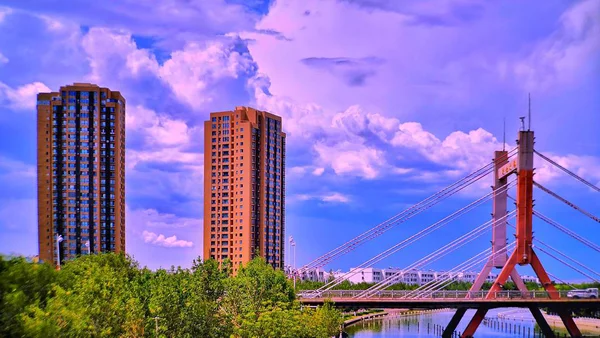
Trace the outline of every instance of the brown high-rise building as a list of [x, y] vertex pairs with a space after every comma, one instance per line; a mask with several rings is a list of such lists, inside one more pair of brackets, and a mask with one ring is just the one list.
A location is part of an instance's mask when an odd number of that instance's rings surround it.
[[281, 117], [265, 112], [245, 107], [236, 107], [235, 111], [216, 112], [210, 114], [210, 120], [205, 122], [204, 181], [204, 258], [211, 258], [221, 261], [228, 259], [233, 263], [234, 273], [238, 270], [239, 266], [249, 261], [257, 254], [261, 256], [275, 268], [284, 269], [285, 216], [285, 135], [282, 131]]
[[57, 263], [57, 235], [63, 236], [58, 245], [61, 261], [89, 253], [125, 251], [125, 100], [120, 93], [90, 84], [76, 83], [60, 88], [60, 92], [39, 93], [37, 97], [38, 215], [39, 256], [42, 261]]

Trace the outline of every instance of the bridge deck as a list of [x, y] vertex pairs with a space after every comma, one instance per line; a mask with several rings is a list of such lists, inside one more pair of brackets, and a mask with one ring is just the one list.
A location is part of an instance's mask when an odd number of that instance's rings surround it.
[[517, 307], [527, 307], [534, 305], [538, 307], [561, 308], [565, 307], [571, 309], [583, 308], [600, 309], [600, 300], [596, 299], [545, 299], [541, 298], [533, 299], [494, 299], [490, 300], [482, 299], [442, 299], [438, 298], [434, 299], [409, 299], [387, 298], [369, 298], [365, 299], [345, 298], [302, 298], [298, 300], [303, 304], [311, 306], [316, 305], [321, 305], [328, 300], [332, 302], [338, 307], [379, 308], [426, 308], [430, 309], [439, 308], [479, 308], [483, 306], [490, 308]]

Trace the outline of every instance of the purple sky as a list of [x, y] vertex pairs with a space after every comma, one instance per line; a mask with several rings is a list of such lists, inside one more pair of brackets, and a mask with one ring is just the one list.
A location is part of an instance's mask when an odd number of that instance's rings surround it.
[[[287, 228], [296, 240], [299, 266], [412, 205], [460, 177], [488, 162], [502, 145], [502, 120], [506, 118], [508, 144], [513, 146], [520, 117], [527, 114], [527, 93], [531, 92], [536, 148], [595, 184], [600, 184], [600, 1], [541, 0], [524, 2], [469, 0], [412, 1], [376, 0], [237, 1], [211, 0], [118, 1], [50, 0], [38, 4], [30, 1], [0, 0], [0, 253], [37, 254], [35, 139], [35, 94], [40, 91], [58, 90], [61, 85], [89, 81], [121, 92], [127, 98], [127, 250], [148, 267], [188, 266], [202, 251], [203, 126], [209, 113], [247, 104], [282, 116], [287, 134]], [[347, 270], [488, 192], [491, 179], [389, 232], [386, 236], [329, 265]], [[378, 266], [403, 266], [488, 220], [492, 207], [488, 204]], [[600, 195], [538, 160], [536, 179], [596, 215], [600, 215]], [[536, 208], [594, 242], [600, 242], [598, 224], [536, 190]], [[577, 243], [543, 223], [535, 223], [536, 236], [598, 270], [600, 254]], [[436, 269], [449, 268], [490, 245], [487, 233], [480, 241], [431, 266]], [[584, 278], [541, 254], [551, 272], [569, 279]]]

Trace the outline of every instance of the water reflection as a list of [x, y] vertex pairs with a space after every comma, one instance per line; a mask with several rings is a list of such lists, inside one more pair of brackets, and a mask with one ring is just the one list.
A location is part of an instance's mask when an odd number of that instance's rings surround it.
[[[452, 310], [442, 312], [428, 313], [410, 316], [402, 316], [358, 323], [348, 328], [349, 337], [355, 338], [420, 337], [440, 337], [444, 327], [448, 324], [455, 311]], [[535, 327], [535, 323], [529, 312], [520, 309], [489, 310], [484, 322], [479, 326], [476, 337], [520, 337], [531, 338], [540, 336]], [[469, 310], [455, 331], [457, 335], [462, 332], [474, 314], [474, 310]]]

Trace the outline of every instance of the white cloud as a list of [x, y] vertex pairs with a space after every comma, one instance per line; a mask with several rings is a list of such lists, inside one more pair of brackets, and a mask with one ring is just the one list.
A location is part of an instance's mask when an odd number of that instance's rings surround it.
[[170, 248], [184, 248], [193, 246], [193, 242], [177, 239], [177, 236], [174, 235], [170, 237], [167, 237], [162, 234], [157, 234], [153, 232], [143, 231], [142, 236], [145, 243], [147, 243], [158, 246]]
[[289, 174], [296, 175], [304, 175], [307, 171], [309, 167], [307, 166], [297, 166], [293, 167], [290, 167], [288, 170], [288, 176]]
[[346, 203], [350, 201], [349, 197], [340, 193], [330, 193], [332, 194], [328, 194], [321, 197], [321, 200], [325, 202], [333, 202]]
[[35, 165], [28, 164], [24, 162], [16, 160], [0, 155], [0, 178], [8, 180], [28, 180], [35, 179], [36, 175], [36, 169]]
[[0, 52], [0, 64], [5, 64], [9, 62], [9, 59]]
[[15, 110], [31, 110], [35, 109], [37, 101], [37, 94], [41, 92], [51, 92], [51, 90], [44, 84], [40, 82], [34, 82], [20, 86], [14, 89], [5, 84], [0, 81], [0, 105], [5, 105]]
[[[591, 156], [563, 155], [557, 155], [550, 153], [542, 153], [547, 157], [579, 176], [600, 188], [600, 158]], [[568, 176], [565, 172], [546, 161], [542, 158], [536, 155], [534, 160], [536, 169], [534, 179], [541, 184], [555, 185], [570, 182], [574, 184], [580, 184], [575, 179]], [[585, 185], [581, 184], [581, 189], [586, 189]]]
[[299, 194], [290, 196], [291, 201], [298, 200], [300, 201], [317, 200], [328, 203], [348, 203], [352, 200], [349, 196], [338, 192], [328, 192], [330, 193], [312, 194]]
[[319, 167], [317, 168], [315, 168], [312, 172], [313, 175], [316, 176], [320, 176], [324, 173], [325, 169], [326, 168]]
[[400, 125], [398, 130], [390, 143], [396, 147], [412, 149], [417, 151], [426, 158], [435, 163], [468, 172], [478, 168], [490, 162], [493, 157], [494, 151], [502, 148], [502, 143], [498, 141], [491, 133], [481, 128], [472, 130], [467, 133], [460, 131], [453, 132], [442, 141], [431, 133], [423, 129], [421, 124], [416, 122], [408, 122]]
[[379, 174], [380, 168], [385, 165], [384, 152], [378, 149], [359, 144], [354, 144], [347, 141], [344, 141], [331, 146], [321, 143], [315, 143], [314, 148], [318, 155], [318, 162], [331, 167], [336, 174], [349, 174], [368, 179], [375, 179]]
[[[576, 83], [579, 78], [586, 76], [593, 67], [599, 65], [597, 56], [600, 51], [600, 2], [596, 0], [588, 0], [576, 3], [560, 17], [558, 28], [553, 35], [537, 44], [527, 57], [509, 66], [519, 80], [517, 82], [521, 84], [528, 90], [543, 90], [558, 84], [565, 84]], [[501, 74], [505, 74], [507, 66], [504, 62], [499, 69]]]
[[174, 146], [186, 146], [190, 141], [191, 130], [184, 120], [173, 119], [166, 115], [160, 115], [150, 109], [138, 105], [130, 108], [126, 116], [128, 129], [133, 130], [139, 130], [144, 132], [146, 140], [149, 144], [169, 147]]
[[4, 7], [0, 7], [0, 24], [5, 18], [5, 17], [12, 13], [12, 10], [10, 8]]
[[93, 28], [83, 37], [82, 44], [84, 50], [87, 54], [92, 72], [89, 76], [89, 80], [96, 83], [104, 83], [109, 79], [137, 76], [143, 71], [154, 73], [158, 72], [159, 66], [154, 55], [150, 51], [143, 49], [138, 49], [130, 34], [124, 31], [119, 31], [103, 28]]
[[202, 227], [203, 222], [201, 218], [195, 218], [179, 217], [174, 214], [168, 213], [160, 213], [155, 209], [142, 209], [130, 210], [128, 209], [127, 217], [132, 219], [132, 225], [138, 228], [142, 227], [165, 228], [189, 228]]
[[205, 102], [210, 102], [213, 98], [210, 94], [210, 86], [219, 80], [225, 78], [235, 78], [254, 69], [254, 64], [251, 57], [248, 53], [241, 53], [235, 50], [235, 45], [228, 41], [213, 41], [202, 45], [195, 43], [189, 43], [181, 50], [173, 52], [170, 59], [160, 68], [159, 75], [172, 89], [173, 93], [182, 101], [194, 108], [201, 108]]
[[346, 136], [352, 138], [360, 135], [369, 132], [375, 135], [380, 139], [385, 142], [394, 131], [398, 129], [399, 120], [395, 118], [389, 118], [377, 113], [366, 112], [359, 105], [353, 105], [344, 111], [336, 114], [332, 117], [331, 125], [333, 129], [342, 133]]
[[255, 65], [249, 53], [237, 51], [238, 38], [221, 38], [203, 43], [189, 42], [180, 50], [176, 50], [171, 53], [170, 58], [160, 65], [155, 56], [150, 50], [138, 48], [130, 33], [125, 31], [118, 31], [101, 28], [92, 28], [83, 40], [83, 46], [87, 53], [92, 71], [89, 80], [97, 82], [114, 81], [115, 75], [119, 78], [133, 79], [147, 76], [161, 81], [169, 88], [178, 100], [197, 110], [204, 107], [222, 94], [216, 88], [222, 79], [235, 79], [242, 75], [252, 73], [255, 69]]
[[308, 138], [313, 136], [330, 123], [330, 113], [324, 110], [319, 106], [315, 104], [300, 104], [289, 98], [269, 94], [270, 82], [268, 77], [264, 75], [258, 75], [248, 81], [248, 86], [254, 93], [254, 98], [258, 109], [272, 112], [282, 117], [284, 130], [289, 138]]

